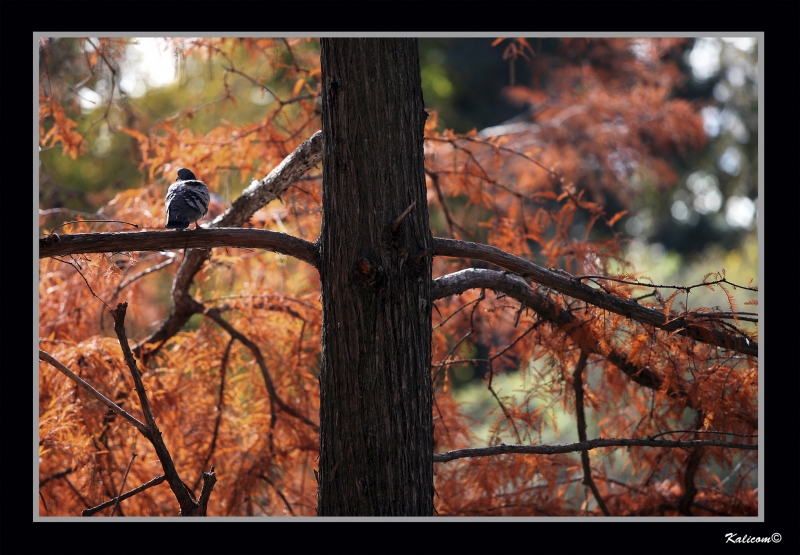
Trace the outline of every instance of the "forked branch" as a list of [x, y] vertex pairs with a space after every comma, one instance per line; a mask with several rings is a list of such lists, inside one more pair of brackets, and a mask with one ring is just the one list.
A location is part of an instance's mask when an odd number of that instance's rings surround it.
[[582, 301], [647, 325], [686, 336], [698, 341], [736, 351], [751, 356], [758, 356], [758, 343], [741, 336], [718, 330], [712, 330], [693, 324], [682, 316], [665, 321], [664, 313], [638, 304], [634, 301], [620, 298], [591, 287], [565, 272], [561, 273], [540, 266], [490, 245], [434, 237], [434, 254], [440, 256], [449, 256], [482, 260], [500, 266], [520, 276]]
[[[151, 442], [162, 465], [166, 479], [181, 508], [181, 516], [204, 516], [206, 512], [206, 506], [194, 501], [191, 497], [188, 489], [180, 478], [156, 423], [137, 364], [130, 349], [124, 325], [124, 320], [127, 308], [127, 303], [120, 303], [112, 313], [115, 324], [114, 328], [119, 340], [125, 361], [128, 366], [134, 381], [147, 426], [147, 433], [145, 437]], [[204, 484], [200, 499], [205, 499], [206, 505], [216, 479], [213, 466], [209, 477], [204, 473]]]

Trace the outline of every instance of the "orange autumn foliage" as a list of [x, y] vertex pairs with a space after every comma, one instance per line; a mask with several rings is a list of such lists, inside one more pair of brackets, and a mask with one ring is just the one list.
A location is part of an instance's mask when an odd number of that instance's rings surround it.
[[[622, 211], [606, 214], [608, 198], [627, 208], [636, 192], [629, 184], [634, 171], [645, 167], [665, 190], [678, 181], [669, 159], [701, 147], [705, 141], [698, 106], [672, 96], [682, 77], [669, 53], [682, 43], [672, 38], [636, 41], [628, 39], [563, 39], [563, 63], [535, 53], [533, 41], [505, 43], [506, 58], [522, 55], [537, 71], [530, 87], [516, 84], [505, 91], [510, 100], [530, 109], [531, 119], [522, 131], [500, 135], [438, 131], [435, 111], [426, 123], [424, 154], [433, 235], [485, 243], [549, 268], [557, 268], [587, 280], [610, 295], [660, 310], [666, 320], [685, 317], [711, 334], [723, 328], [757, 342], [757, 328], [741, 316], [724, 271], [674, 291], [650, 285], [623, 258]], [[758, 433], [758, 359], [655, 328], [530, 282], [530, 287], [555, 307], [552, 317], [538, 313], [505, 294], [479, 288], [434, 300], [431, 373], [434, 386], [435, 453], [507, 443], [534, 445], [577, 442], [574, 419], [578, 409], [591, 415], [590, 437], [645, 438], [673, 430], [723, 431], [738, 442]], [[197, 495], [202, 472], [215, 465], [218, 478], [209, 506], [209, 516], [315, 515], [316, 500], [315, 463], [319, 449], [319, 433], [305, 421], [276, 409], [254, 352], [200, 312], [164, 343], [143, 343], [173, 312], [170, 294], [184, 251], [78, 255], [40, 260], [39, 346], [132, 415], [142, 412], [106, 307], [128, 302], [127, 335], [152, 355], [139, 365], [156, 420], [184, 483]], [[215, 65], [219, 95], [139, 126], [118, 120], [113, 107], [107, 122], [134, 139], [142, 187], [121, 192], [101, 208], [101, 217], [162, 230], [165, 192], [178, 166], [188, 167], [216, 193], [209, 218], [225, 211], [230, 184], [262, 179], [319, 128], [320, 66], [314, 42], [302, 39], [173, 39], [180, 56]], [[312, 266], [283, 255], [237, 248], [214, 248], [188, 290], [192, 299], [207, 309], [217, 308], [227, 322], [259, 348], [278, 396], [306, 419], [318, 423], [321, 312], [319, 275]], [[44, 361], [39, 366], [39, 516], [76, 515], [163, 473], [152, 446], [127, 422], [111, 412]], [[589, 450], [594, 484], [612, 515], [678, 515], [719, 515], [757, 515], [758, 492], [746, 475], [725, 479], [736, 464], [755, 465], [755, 452], [709, 446], [695, 450], [633, 447]], [[549, 455], [520, 454], [477, 457], [435, 464], [436, 512], [447, 516], [572, 516], [604, 514], [583, 485], [584, 471], [578, 452]], [[247, 226], [287, 233], [314, 242], [320, 232], [321, 173], [317, 167], [253, 216]], [[67, 94], [48, 82], [45, 61], [40, 82], [40, 144], [76, 159], [92, 138], [92, 128], [62, 105]], [[128, 516], [176, 516], [178, 507], [166, 483], [124, 500], [116, 510]], [[493, 403], [485, 417], [476, 417], [462, 397], [455, 368], [486, 370], [482, 384]], [[101, 39], [86, 60], [88, 70], [117, 69], [124, 55], [120, 39]], [[730, 312], [690, 307], [691, 290], [698, 286], [722, 288]], [[243, 121], [243, 84], [273, 98], [257, 115]], [[438, 256], [434, 259], [433, 278], [477, 266], [476, 261]], [[573, 372], [583, 352], [588, 355], [581, 408], [577, 408]], [[96, 223], [72, 223], [56, 233], [99, 232]], [[690, 477], [699, 490], [689, 499], [685, 482], [691, 456], [701, 457]], [[667, 439], [713, 439], [681, 431]], [[499, 384], [507, 376], [517, 376], [518, 390]], [[137, 455], [121, 488], [133, 452]]]

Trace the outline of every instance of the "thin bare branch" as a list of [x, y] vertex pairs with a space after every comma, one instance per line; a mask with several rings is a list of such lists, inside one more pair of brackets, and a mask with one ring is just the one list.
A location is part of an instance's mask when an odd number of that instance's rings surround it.
[[751, 444], [714, 440], [700, 440], [678, 441], [625, 438], [598, 438], [582, 442], [560, 445], [509, 445], [503, 444], [491, 447], [462, 449], [433, 455], [433, 462], [446, 462], [462, 458], [492, 456], [507, 454], [519, 454], [548, 455], [577, 452], [608, 447], [650, 447], [673, 448], [718, 447], [751, 450], [758, 450], [758, 444]]
[[494, 389], [491, 384], [491, 377], [490, 382], [487, 387], [490, 392], [497, 402], [500, 407], [506, 418], [511, 424], [518, 442], [522, 442], [521, 436], [516, 426], [515, 421], [499, 397]]
[[[580, 442], [586, 442], [587, 440], [583, 395], [583, 375], [588, 359], [588, 353], [582, 349], [573, 374], [576, 407], [577, 429]], [[583, 480], [583, 484], [590, 488], [601, 510], [605, 516], [610, 516], [610, 512], [592, 478], [592, 471], [588, 451], [583, 449], [581, 452], [581, 458], [584, 476]]]
[[[200, 468], [205, 468], [210, 461], [215, 449], [220, 425], [223, 414], [224, 397], [224, 393], [228, 362], [230, 353], [235, 338], [231, 338], [228, 343], [225, 349], [220, 366], [220, 383], [218, 395], [218, 401], [216, 407], [216, 416], [211, 440], [208, 452]], [[201, 472], [194, 484], [192, 490], [197, 488], [203, 476]]]
[[409, 214], [416, 204], [416, 200], [411, 203], [412, 204], [403, 211], [393, 223], [391, 227], [392, 233], [395, 233], [400, 224], [405, 217]]
[[454, 359], [449, 361], [445, 360], [437, 365], [438, 366], [469, 362], [473, 363], [480, 362], [490, 363], [501, 356], [526, 336], [541, 325], [545, 320], [540, 320], [533, 324], [519, 336], [512, 341], [495, 354], [485, 358]]
[[138, 453], [133, 452], [132, 455], [122, 480], [117, 497], [111, 512], [111, 516], [113, 516], [118, 508], [122, 491], [124, 487], [131, 467]]
[[167, 259], [132, 276], [119, 284], [115, 292], [115, 297], [120, 291], [134, 282], [173, 263], [177, 260], [177, 256], [173, 253], [165, 253], [168, 257]]
[[148, 482], [121, 495], [117, 498], [114, 498], [94, 507], [82, 511], [81, 516], [91, 516], [108, 507], [116, 504], [118, 500], [121, 501], [129, 498], [165, 481], [167, 476], [161, 475]]
[[270, 485], [279, 497], [281, 498], [290, 514], [293, 516], [295, 516], [294, 512], [290, 504], [284, 495], [271, 479], [270, 479], [264, 474], [259, 474], [259, 477]]
[[696, 288], [712, 286], [713, 285], [726, 283], [738, 289], [743, 289], [755, 292], [758, 291], [758, 287], [744, 286], [733, 283], [724, 278], [692, 285], [686, 286], [662, 285], [658, 285], [646, 282], [642, 282], [635, 280], [628, 280], [609, 276], [595, 275], [579, 275], [574, 278], [580, 280], [586, 279], [595, 280], [603, 280], [616, 282], [634, 286], [638, 286], [657, 289], [661, 288], [668, 289], [690, 290]]
[[64, 470], [57, 472], [46, 477], [39, 481], [39, 488], [41, 488], [49, 482], [53, 480], [59, 479], [64, 477], [74, 472], [78, 468], [74, 467], [71, 467]]
[[94, 49], [112, 73], [111, 80], [111, 90], [110, 90], [108, 103], [103, 114], [92, 122], [83, 137], [100, 121], [106, 121], [109, 129], [113, 132], [113, 129], [108, 118], [113, 102], [119, 68], [112, 64], [105, 55], [104, 51], [94, 44], [88, 37], [86, 40]]
[[453, 228], [456, 228], [467, 237], [468, 234], [464, 228], [457, 223], [452, 216], [449, 210], [444, 196], [441, 190], [438, 173], [430, 171], [426, 169], [425, 173], [430, 177], [435, 189], [439, 203], [445, 216], [450, 234], [453, 238], [457, 236]]
[[65, 222], [55, 227], [50, 230], [50, 234], [54, 233], [55, 230], [70, 224], [91, 223], [120, 223], [134, 227], [139, 229], [140, 225], [120, 220], [100, 219], [98, 220], [77, 220]]
[[[110, 311], [112, 309], [105, 300], [104, 300], [95, 293], [88, 281], [82, 273], [80, 265], [74, 260], [70, 261], [62, 260], [59, 258], [54, 256], [53, 259], [73, 267], [85, 282], [87, 287], [92, 295], [94, 297], [101, 301]], [[49, 235], [45, 237], [60, 237], [57, 235]]]
[[74, 373], [48, 353], [39, 349], [39, 358], [49, 363], [83, 388], [96, 399], [108, 408], [121, 416], [133, 425], [146, 437], [149, 432], [147, 426], [128, 413], [116, 404], [111, 401], [95, 389], [87, 382]]
[[223, 328], [234, 338], [238, 340], [246, 346], [253, 354], [258, 364], [260, 369], [270, 396], [282, 411], [302, 421], [311, 427], [316, 431], [319, 431], [319, 426], [283, 401], [277, 394], [273, 381], [267, 369], [266, 362], [258, 346], [224, 319], [217, 308], [207, 308], [203, 313]]
[[711, 434], [727, 435], [731, 435], [741, 437], [758, 437], [758, 434], [745, 434], [735, 433], [727, 431], [711, 430], [698, 430], [687, 429], [683, 430], [671, 430], [648, 436], [651, 440], [661, 436], [669, 434], [680, 433], [685, 433], [702, 434], [706, 433]]

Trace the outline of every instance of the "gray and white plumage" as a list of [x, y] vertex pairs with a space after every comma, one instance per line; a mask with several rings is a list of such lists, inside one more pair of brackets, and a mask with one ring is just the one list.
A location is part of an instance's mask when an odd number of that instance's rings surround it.
[[191, 171], [185, 168], [178, 168], [178, 180], [169, 187], [166, 197], [166, 207], [167, 221], [165, 227], [185, 229], [189, 226], [191, 222], [195, 222], [195, 226], [199, 229], [197, 221], [207, 214], [210, 197], [208, 187], [201, 181], [197, 179]]

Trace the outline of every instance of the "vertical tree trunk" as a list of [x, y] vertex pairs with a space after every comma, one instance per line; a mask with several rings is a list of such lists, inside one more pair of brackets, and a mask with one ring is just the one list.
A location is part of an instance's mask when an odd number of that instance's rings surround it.
[[[372, 515], [430, 516], [433, 511], [433, 436], [430, 368], [431, 350], [431, 234], [429, 226], [423, 160], [424, 109], [416, 39], [321, 39], [323, 102], [323, 207], [320, 243], [320, 266], [323, 312], [320, 405], [321, 430], [317, 513], [321, 516]], [[398, 218], [414, 203], [413, 209], [396, 225]]]

